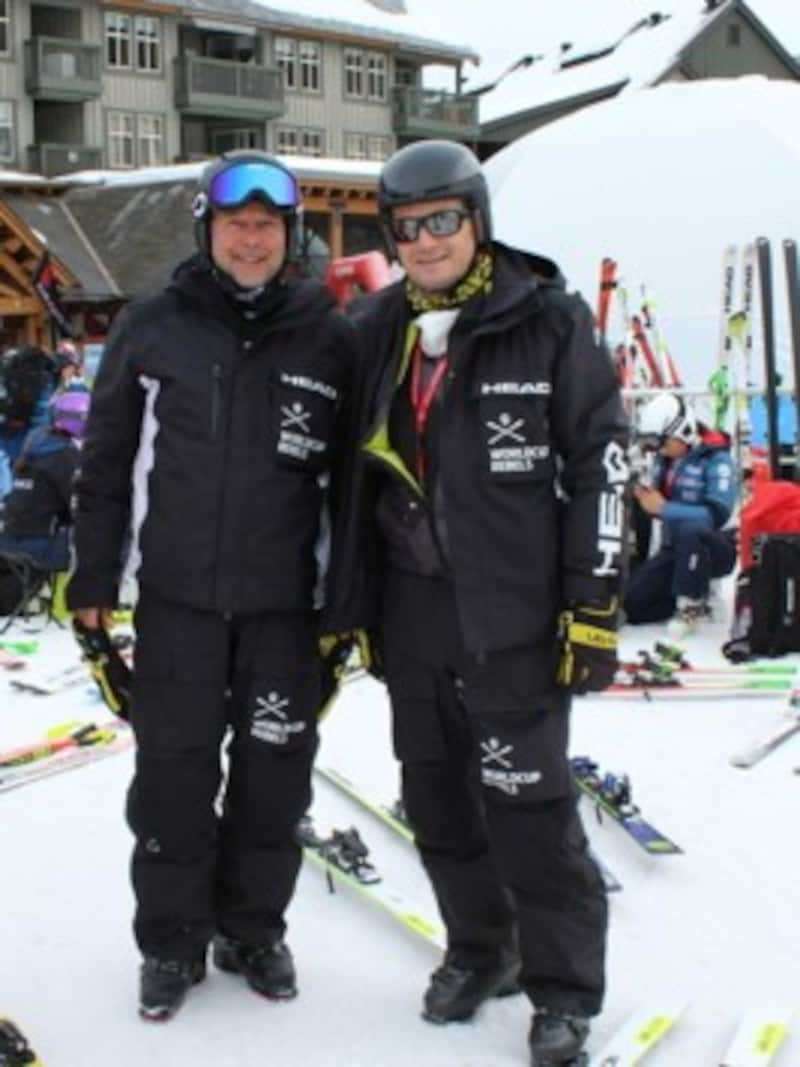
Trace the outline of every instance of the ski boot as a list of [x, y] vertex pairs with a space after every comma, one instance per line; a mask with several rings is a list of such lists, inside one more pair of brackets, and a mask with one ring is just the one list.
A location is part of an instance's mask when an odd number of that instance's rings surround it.
[[204, 980], [206, 973], [205, 959], [190, 962], [177, 960], [165, 960], [153, 957], [145, 957], [140, 972], [140, 994], [139, 1013], [142, 1018], [151, 1021], [167, 1021], [178, 1011], [192, 986]]
[[0, 1018], [0, 1067], [41, 1067], [41, 1062], [31, 1048], [26, 1038], [14, 1023], [10, 1019]]
[[479, 1006], [488, 998], [512, 995], [520, 992], [518, 981], [520, 961], [515, 951], [505, 950], [493, 965], [480, 967], [463, 967], [455, 960], [446, 956], [444, 962], [431, 976], [431, 980], [423, 1000], [423, 1018], [430, 1022], [441, 1025], [455, 1021], [466, 1021], [472, 1017]]
[[296, 973], [291, 952], [282, 940], [258, 945], [248, 945], [220, 935], [214, 938], [212, 949], [213, 962], [217, 968], [228, 973], [241, 974], [252, 989], [269, 1000], [289, 1000], [297, 995]]
[[530, 1067], [586, 1067], [589, 1061], [588, 1056], [582, 1049], [589, 1032], [589, 1021], [584, 1017], [546, 1008], [541, 1008], [535, 1011], [529, 1036]]

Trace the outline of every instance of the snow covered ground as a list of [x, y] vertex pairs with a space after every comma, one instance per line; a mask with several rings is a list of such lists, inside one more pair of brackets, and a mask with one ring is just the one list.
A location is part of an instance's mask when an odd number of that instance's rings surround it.
[[[529, 1007], [522, 996], [489, 1004], [473, 1023], [437, 1028], [419, 1019], [419, 998], [438, 953], [380, 911], [343, 888], [331, 895], [318, 868], [306, 864], [289, 915], [289, 940], [296, 956], [301, 992], [296, 1001], [276, 1006], [255, 996], [236, 978], [215, 972], [191, 994], [179, 1016], [168, 1025], [145, 1024], [136, 1017], [137, 955], [130, 935], [131, 893], [126, 872], [131, 841], [121, 814], [133, 757], [130, 752], [0, 795], [0, 1015], [11, 1015], [27, 1032], [47, 1067], [400, 1067], [525, 1067]], [[650, 858], [613, 823], [600, 824], [588, 806], [584, 816], [594, 846], [625, 887], [612, 897], [607, 1005], [590, 1038], [595, 1051], [643, 1000], [661, 991], [677, 993], [690, 1001], [683, 1019], [647, 1061], [655, 1067], [701, 1067], [715, 1065], [742, 1012], [764, 1001], [784, 1000], [795, 1006], [794, 1029], [775, 1062], [780, 1067], [800, 1064], [800, 1006], [798, 992], [800, 865], [797, 842], [800, 736], [750, 771], [732, 769], [729, 755], [773, 725], [785, 704], [781, 697], [754, 700], [576, 701], [571, 750], [592, 756], [605, 768], [630, 773], [635, 796], [648, 818], [683, 846], [686, 855]], [[393, 800], [397, 773], [389, 753], [387, 704], [381, 686], [366, 678], [349, 684], [323, 727], [322, 760], [373, 785], [380, 799]], [[432, 907], [428, 887], [409, 848], [322, 783], [316, 784], [315, 814], [321, 827], [358, 824], [382, 873], [426, 909]], [[88, 685], [46, 698], [15, 693], [1, 671], [0, 749], [35, 739], [58, 721], [107, 716]], [[42, 632], [27, 671], [49, 671], [76, 659], [70, 636], [52, 625]], [[691, 658], [704, 665], [723, 662], [718, 650], [726, 628], [720, 621], [686, 643]], [[625, 652], [649, 646], [662, 633], [653, 626], [623, 631]]]

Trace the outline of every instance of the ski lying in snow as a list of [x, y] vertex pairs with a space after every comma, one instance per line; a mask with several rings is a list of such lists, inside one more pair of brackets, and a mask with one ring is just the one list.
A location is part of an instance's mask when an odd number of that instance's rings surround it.
[[793, 678], [800, 670], [800, 663], [775, 662], [770, 660], [733, 664], [699, 665], [690, 661], [683, 647], [656, 642], [652, 650], [639, 649], [635, 660], [623, 661], [620, 666], [625, 673], [635, 673], [639, 670], [662, 671], [666, 674], [677, 674], [679, 678], [685, 675], [721, 676], [746, 679], [753, 675], [760, 676]]
[[[400, 800], [391, 806], [374, 801], [348, 778], [332, 767], [317, 765], [314, 770], [319, 776], [342, 792], [390, 829], [411, 844], [414, 839], [413, 832], [405, 819]], [[607, 892], [622, 891], [622, 884], [616, 876], [592, 850], [592, 857], [600, 870]]]
[[764, 1067], [772, 1063], [780, 1047], [788, 1035], [791, 1011], [782, 1009], [777, 1010], [756, 1008], [748, 1011], [737, 1028], [720, 1062], [719, 1067]]
[[600, 1051], [591, 1058], [589, 1067], [634, 1067], [667, 1035], [686, 1009], [686, 1002], [678, 999], [666, 998], [662, 1000], [655, 1000], [644, 1005], [631, 1016]]
[[599, 817], [604, 813], [617, 822], [643, 850], [652, 855], [681, 854], [682, 849], [643, 818], [640, 808], [632, 801], [630, 781], [627, 775], [618, 776], [610, 773], [602, 774], [597, 763], [587, 757], [579, 756], [570, 759], [574, 779], [581, 792], [595, 804]]
[[65, 749], [87, 747], [108, 743], [116, 738], [120, 724], [119, 719], [98, 725], [93, 722], [68, 722], [51, 728], [41, 740], [0, 752], [0, 772], [11, 768], [24, 766], [48, 758]]
[[771, 753], [796, 734], [800, 733], [800, 709], [795, 706], [792, 714], [763, 736], [732, 756], [730, 762], [732, 766], [742, 769], [748, 769], [759, 763]]
[[0, 793], [15, 789], [52, 776], [87, 765], [125, 750], [132, 746], [134, 741], [133, 735], [126, 727], [119, 730], [115, 738], [100, 744], [95, 744], [83, 747], [70, 747], [49, 756], [24, 765], [0, 769]]
[[26, 1037], [12, 1020], [5, 1018], [0, 1018], [0, 1065], [10, 1067], [43, 1067], [42, 1062], [30, 1046]]
[[443, 951], [446, 947], [445, 930], [437, 920], [424, 916], [396, 890], [387, 885], [369, 859], [369, 851], [354, 827], [344, 831], [333, 830], [328, 836], [319, 835], [310, 816], [305, 816], [298, 826], [298, 839], [307, 857], [327, 874], [329, 888], [333, 891], [335, 880], [343, 883], [387, 912], [407, 929]]
[[43, 677], [37, 678], [26, 674], [24, 677], [15, 677], [9, 680], [9, 684], [15, 689], [40, 695], [52, 695], [66, 689], [81, 685], [89, 685], [92, 679], [84, 663], [79, 663]]

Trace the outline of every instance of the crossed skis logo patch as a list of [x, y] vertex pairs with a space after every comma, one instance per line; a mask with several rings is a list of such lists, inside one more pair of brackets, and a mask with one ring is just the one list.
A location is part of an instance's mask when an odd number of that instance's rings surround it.
[[324, 452], [327, 446], [325, 441], [314, 435], [312, 424], [312, 411], [299, 400], [281, 406], [280, 411], [281, 415], [278, 451], [295, 459], [305, 462], [313, 455]]
[[511, 796], [518, 796], [521, 787], [538, 784], [542, 777], [541, 771], [533, 770], [514, 770], [512, 755], [514, 747], [511, 743], [503, 744], [496, 736], [481, 742], [481, 773], [482, 781], [485, 786], [494, 787]]
[[252, 715], [251, 736], [266, 743], [277, 745], [285, 745], [294, 734], [300, 733], [306, 729], [306, 723], [301, 721], [293, 721], [289, 719], [290, 698], [281, 696], [276, 690], [272, 690], [264, 697], [256, 695], [256, 704]]
[[488, 419], [486, 423], [490, 470], [493, 473], [525, 473], [533, 470], [536, 461], [548, 458], [550, 453], [549, 445], [545, 444], [533, 445], [528, 442], [525, 417], [516, 417], [507, 411], [499, 414], [496, 419]]

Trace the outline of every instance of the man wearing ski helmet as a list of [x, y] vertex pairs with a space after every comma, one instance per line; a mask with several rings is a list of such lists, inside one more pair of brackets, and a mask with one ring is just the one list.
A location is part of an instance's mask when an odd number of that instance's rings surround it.
[[403, 147], [384, 165], [378, 188], [379, 211], [387, 245], [406, 272], [406, 278], [365, 300], [356, 315], [368, 360], [361, 463], [357, 468], [362, 524], [347, 539], [391, 697], [395, 753], [402, 764], [403, 801], [447, 928], [448, 948], [423, 997], [423, 1015], [434, 1024], [469, 1018], [486, 998], [523, 989], [536, 1007], [529, 1037], [531, 1064], [561, 1064], [575, 1057], [603, 1000], [607, 911], [604, 887], [579, 821], [567, 754], [570, 692], [603, 689], [613, 680], [616, 664], [616, 606], [622, 538], [625, 420], [609, 357], [595, 341], [591, 311], [579, 297], [568, 294], [553, 262], [494, 242], [488, 189], [477, 158], [461, 144], [430, 140]]
[[737, 479], [728, 437], [705, 426], [697, 418], [690, 402], [676, 394], [664, 394], [651, 399], [641, 410], [637, 421], [636, 443], [640, 449], [658, 454], [651, 484], [634, 486], [634, 502], [649, 516], [661, 521], [662, 535], [658, 551], [633, 570], [625, 595], [624, 607], [628, 623], [650, 623], [670, 619], [669, 635], [677, 641], [693, 631], [709, 613], [708, 598], [710, 581], [730, 573], [737, 559], [734, 539], [724, 528], [730, 518], [737, 498]]
[[[232, 152], [204, 168], [192, 207], [199, 254], [179, 267], [163, 293], [128, 307], [114, 323], [93, 392], [93, 406], [77, 493], [77, 568], [69, 588], [69, 603], [83, 627], [97, 628], [117, 601], [125, 543], [140, 586], [135, 618], [137, 641], [130, 716], [137, 740], [137, 768], [128, 796], [128, 822], [135, 836], [132, 876], [136, 902], [134, 933], [142, 955], [139, 1013], [147, 1019], [171, 1017], [193, 984], [204, 978], [209, 941], [217, 968], [240, 974], [253, 989], [272, 1000], [296, 995], [293, 959], [284, 939], [286, 913], [302, 858], [294, 828], [308, 806], [321, 682], [317, 629], [324, 574], [326, 514], [338, 500], [354, 349], [353, 327], [334, 310], [332, 297], [317, 282], [301, 281], [289, 269], [302, 199], [296, 178], [280, 161], [260, 151]], [[221, 798], [220, 746], [225, 740], [229, 764]]]

